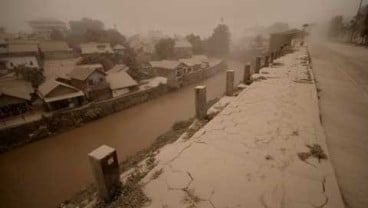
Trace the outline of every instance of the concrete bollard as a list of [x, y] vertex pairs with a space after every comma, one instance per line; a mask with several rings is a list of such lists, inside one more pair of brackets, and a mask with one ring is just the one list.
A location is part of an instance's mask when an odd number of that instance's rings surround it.
[[206, 86], [198, 86], [196, 87], [195, 88], [195, 104], [196, 118], [200, 120], [204, 119], [206, 117], [207, 113], [207, 109], [206, 92]]
[[265, 56], [265, 62], [264, 66], [267, 67], [269, 67], [269, 56], [267, 56], [269, 55]]
[[251, 74], [251, 68], [250, 64], [246, 64], [244, 68], [243, 81], [244, 84], [248, 84], [250, 80]]
[[98, 191], [99, 197], [105, 201], [111, 201], [121, 186], [119, 168], [117, 154], [115, 149], [106, 145], [102, 145], [88, 154], [90, 163], [93, 173]]
[[235, 73], [234, 70], [227, 70], [226, 75], [226, 96], [231, 96], [233, 95], [234, 87], [234, 77]]
[[261, 57], [256, 57], [255, 68], [255, 73], [259, 73], [259, 71], [261, 68]]
[[271, 52], [270, 55], [270, 63], [272, 66], [274, 59], [274, 52]]

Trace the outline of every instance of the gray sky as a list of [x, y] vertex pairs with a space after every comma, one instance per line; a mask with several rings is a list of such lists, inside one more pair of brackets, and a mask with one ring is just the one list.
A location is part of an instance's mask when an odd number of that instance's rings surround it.
[[107, 27], [111, 27], [115, 23], [120, 31], [125, 34], [130, 34], [152, 30], [161, 30], [170, 35], [175, 34], [185, 34], [193, 32], [202, 36], [207, 36], [212, 33], [213, 28], [220, 22], [220, 18], [223, 17], [226, 24], [228, 24], [232, 33], [239, 33], [246, 27], [257, 25], [268, 25], [276, 21], [288, 22], [292, 26], [300, 26], [302, 23], [325, 19], [338, 14], [350, 16], [355, 15], [360, 0], [0, 0], [0, 25], [5, 26], [9, 31], [14, 32], [20, 30], [26, 31], [28, 28], [24, 21], [41, 17], [54, 17], [66, 21], [89, 17], [103, 21]]

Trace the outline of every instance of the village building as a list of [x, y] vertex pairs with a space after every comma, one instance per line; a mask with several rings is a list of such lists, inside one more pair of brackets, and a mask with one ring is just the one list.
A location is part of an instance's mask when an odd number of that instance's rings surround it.
[[66, 59], [73, 58], [75, 55], [72, 49], [68, 45], [65, 41], [44, 41], [39, 44], [39, 46], [43, 59]]
[[68, 75], [70, 81], [69, 83], [73, 86], [79, 89], [83, 90], [89, 100], [98, 100], [107, 99], [112, 97], [111, 91], [108, 83], [106, 80], [106, 74], [102, 65], [100, 64], [90, 64], [88, 65], [79, 65], [74, 68]]
[[113, 97], [117, 97], [128, 93], [132, 91], [138, 87], [138, 83], [125, 71], [121, 70], [122, 71], [111, 71], [111, 70], [107, 72], [107, 74], [106, 79], [110, 86], [111, 92], [112, 90], [112, 95]]
[[57, 110], [65, 108], [71, 108], [75, 107], [80, 106], [84, 103], [85, 99], [84, 93], [80, 90], [70, 85], [51, 79], [45, 82], [39, 86], [37, 94], [42, 100], [47, 110], [50, 111]]
[[185, 64], [175, 60], [164, 60], [160, 61], [151, 61], [150, 63], [153, 73], [157, 76], [161, 76], [167, 78], [167, 83], [169, 87], [171, 87], [175, 88], [180, 87], [180, 79], [187, 73], [189, 73], [189, 67]]
[[25, 112], [30, 109], [31, 105], [32, 94], [34, 93], [31, 83], [23, 80], [15, 79], [8, 79], [6, 80], [1, 80], [0, 83], [0, 118], [4, 118], [7, 117], [21, 114]]
[[192, 49], [192, 44], [188, 41], [184, 39], [179, 39], [181, 40], [176, 40], [174, 46], [174, 53], [176, 58], [190, 58], [192, 55], [193, 54]]
[[112, 73], [119, 72], [123, 71], [126, 72], [129, 70], [129, 67], [123, 64], [118, 64], [114, 65], [110, 70], [109, 68], [108, 73]]
[[125, 54], [125, 49], [126, 49], [123, 45], [119, 44], [118, 44], [114, 46], [113, 49], [114, 53], [121, 56]]
[[90, 55], [95, 54], [110, 54], [114, 53], [113, 49], [112, 49], [110, 44], [108, 43], [104, 43], [88, 42], [90, 43], [86, 43], [80, 44], [80, 48], [82, 56]]
[[201, 69], [205, 69], [209, 67], [209, 59], [204, 55], [196, 55], [189, 58], [183, 59], [179, 59], [179, 62], [183, 63], [189, 67], [187, 73], [189, 73], [201, 70]]
[[71, 79], [66, 75], [69, 74], [77, 65], [79, 61], [80, 63], [81, 57], [77, 57], [79, 58], [61, 59], [50, 59], [44, 60], [43, 70], [43, 74], [46, 78], [47, 79], [62, 79], [67, 80]]
[[9, 43], [5, 45], [7, 46], [1, 48], [0, 51], [0, 61], [5, 68], [5, 69], [10, 70], [12, 70], [17, 67], [22, 66], [39, 69], [40, 67], [39, 61], [40, 59], [39, 52], [37, 44], [33, 43]]
[[66, 24], [62, 21], [56, 19], [50, 18], [39, 18], [41, 19], [37, 19], [29, 21], [28, 22], [33, 32], [34, 33], [42, 36], [43, 38], [48, 39], [50, 38], [50, 35], [52, 31], [56, 30], [62, 32], [66, 32], [67, 30]]

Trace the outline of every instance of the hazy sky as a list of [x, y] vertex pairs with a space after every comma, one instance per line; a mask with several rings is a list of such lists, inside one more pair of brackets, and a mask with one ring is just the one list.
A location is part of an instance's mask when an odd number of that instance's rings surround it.
[[267, 25], [277, 21], [282, 21], [287, 22], [292, 26], [299, 26], [303, 23], [329, 18], [330, 16], [340, 14], [350, 16], [355, 15], [360, 0], [0, 0], [0, 25], [5, 26], [9, 31], [14, 32], [20, 30], [26, 31], [28, 28], [25, 22], [27, 20], [43, 17], [52, 17], [66, 21], [89, 17], [102, 20], [108, 28], [115, 24], [120, 31], [125, 34], [130, 34], [152, 30], [161, 30], [170, 35], [175, 34], [185, 34], [193, 32], [202, 36], [208, 36], [223, 17], [226, 24], [228, 24], [232, 33], [239, 33], [246, 27], [257, 25]]

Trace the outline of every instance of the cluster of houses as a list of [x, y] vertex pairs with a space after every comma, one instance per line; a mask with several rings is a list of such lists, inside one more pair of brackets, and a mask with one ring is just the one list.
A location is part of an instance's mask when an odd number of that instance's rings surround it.
[[148, 68], [151, 69], [151, 73], [159, 76], [166, 77], [168, 86], [174, 88], [178, 88], [191, 82], [189, 81], [197, 81], [204, 78], [208, 72], [216, 72], [218, 68], [224, 67], [224, 61], [219, 59], [213, 58], [209, 58], [204, 55], [193, 55], [192, 46], [190, 42], [184, 39], [179, 39], [175, 41], [174, 50], [174, 59], [169, 60], [151, 61], [150, 60]]
[[[76, 48], [71, 48], [66, 41], [55, 41], [49, 40], [50, 33], [54, 28], [65, 30], [65, 26], [58, 21], [45, 21], [34, 21], [30, 23], [36, 33], [42, 38], [29, 39], [25, 38], [7, 38], [1, 39], [1, 37], [7, 37], [0, 34], [0, 119], [2, 118], [20, 114], [30, 109], [42, 111], [53, 111], [61, 109], [77, 107], [90, 102], [104, 100], [121, 96], [148, 87], [147, 81], [136, 82], [127, 72], [129, 68], [123, 64], [117, 64], [110, 69], [106, 69], [102, 64], [82, 64], [81, 60], [85, 57], [98, 54], [110, 54], [123, 57], [126, 48], [121, 44], [114, 45], [94, 42], [82, 43]], [[178, 88], [185, 84], [187, 79], [194, 79], [206, 71], [220, 65], [223, 61], [200, 55], [192, 55], [192, 45], [186, 40], [182, 38], [177, 38], [174, 47], [174, 55], [172, 60], [151, 61], [154, 50], [154, 43], [160, 39], [161, 34], [153, 33], [150, 41], [144, 41], [138, 36], [134, 36], [128, 40], [128, 44], [136, 52], [138, 60], [142, 64], [141, 71], [155, 77], [151, 81], [155, 82], [164, 79], [162, 82], [173, 88]], [[36, 89], [16, 72], [18, 67], [27, 69], [38, 70], [44, 75], [45, 81]]]
[[[14, 40], [7, 41], [3, 40], [0, 43], [0, 117], [6, 117], [22, 113], [31, 107], [42, 109], [49, 111], [80, 106], [88, 102], [112, 98], [126, 94], [137, 89], [138, 83], [127, 73], [128, 67], [122, 64], [118, 64], [109, 70], [107, 70], [100, 64], [78, 64], [82, 58], [81, 57], [93, 54], [109, 54], [124, 55], [124, 46], [118, 44], [113, 47], [107, 43], [81, 43], [78, 51], [71, 49], [65, 41], [48, 41]], [[30, 83], [15, 74], [16, 67], [25, 67], [29, 69], [39, 70], [45, 76], [46, 80], [35, 90]]]

